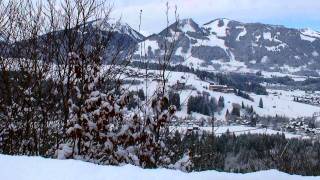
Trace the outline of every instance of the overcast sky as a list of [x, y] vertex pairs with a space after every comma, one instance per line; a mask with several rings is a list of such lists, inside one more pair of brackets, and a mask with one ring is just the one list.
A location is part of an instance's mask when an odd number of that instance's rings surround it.
[[114, 8], [113, 13], [113, 17], [122, 17], [122, 21], [127, 23], [136, 29], [138, 29], [139, 21], [139, 14], [140, 10], [143, 10], [142, 21], [142, 29], [144, 34], [156, 33], [162, 30], [166, 24], [166, 17], [165, 13], [166, 7], [166, 2], [168, 1], [170, 6], [170, 12], [171, 22], [173, 22], [174, 12], [174, 7], [177, 6], [180, 19], [187, 18], [192, 18], [198, 23], [202, 24], [214, 19], [223, 17], [244, 22], [259, 22], [271, 24], [282, 25], [289, 27], [302, 28], [309, 27], [318, 31], [320, 31], [320, 0], [114, 0], [113, 1]]

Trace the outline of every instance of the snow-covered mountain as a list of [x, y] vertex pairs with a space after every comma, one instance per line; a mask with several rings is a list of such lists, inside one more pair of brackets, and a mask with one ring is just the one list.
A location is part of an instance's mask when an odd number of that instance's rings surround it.
[[[102, 27], [99, 33], [103, 34], [107, 37], [110, 30], [114, 33], [112, 37], [111, 44], [109, 51], [113, 51], [115, 47], [121, 46], [125, 53], [137, 49], [134, 58], [139, 59], [140, 54], [146, 55], [148, 59], [153, 60], [158, 59], [170, 45], [174, 44], [173, 55], [172, 62], [195, 68], [209, 71], [228, 72], [255, 72], [260, 71], [309, 76], [319, 76], [320, 70], [320, 33], [309, 29], [296, 29], [258, 23], [244, 23], [223, 18], [210, 21], [204, 25], [200, 25], [191, 19], [185, 19], [171, 25], [166, 28], [159, 33], [145, 37], [125, 23], [115, 22], [112, 24], [105, 23]], [[98, 20], [88, 23], [88, 31], [96, 27], [97, 23], [104, 23]], [[86, 42], [90, 45], [90, 41]]]
[[216, 19], [201, 26], [191, 19], [185, 19], [171, 25], [159, 33], [146, 38], [142, 44], [146, 47], [145, 52], [150, 59], [155, 59], [163, 53], [165, 43], [175, 42], [174, 55], [174, 63], [180, 63], [197, 68], [220, 71], [241, 71], [243, 72], [265, 70], [264, 71], [272, 71], [315, 76], [319, 76], [320, 58], [320, 33], [309, 29], [294, 29], [281, 26], [270, 25], [258, 23], [242, 23], [237, 21], [226, 19]]

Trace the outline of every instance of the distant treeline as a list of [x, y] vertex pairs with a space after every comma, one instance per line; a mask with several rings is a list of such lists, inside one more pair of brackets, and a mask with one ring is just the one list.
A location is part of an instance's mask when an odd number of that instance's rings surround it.
[[288, 173], [310, 176], [320, 176], [320, 143], [317, 141], [313, 142], [310, 140], [286, 139], [283, 134], [271, 135], [263, 135], [251, 134], [236, 136], [233, 134], [228, 132], [218, 137], [205, 133], [201, 135], [194, 133], [187, 135], [183, 135], [177, 132], [168, 140], [168, 144], [175, 152], [173, 158], [177, 159], [183, 155], [186, 151], [190, 151], [193, 166], [192, 171], [198, 171], [213, 170], [242, 173], [248, 173], [262, 170], [275, 169]]
[[[288, 86], [288, 88], [305, 90], [310, 91], [315, 91], [320, 89], [320, 78], [315, 77], [313, 78], [308, 78], [302, 81], [296, 81], [289, 76], [264, 78], [261, 72], [255, 73], [248, 74], [250, 73], [243, 74], [239, 73], [231, 73], [225, 74], [219, 73], [215, 73], [204, 71], [199, 70], [185, 66], [181, 65], [177, 65], [175, 66], [168, 66], [168, 70], [171, 71], [186, 72], [193, 73], [203, 80], [211, 80], [219, 82], [221, 84], [231, 86], [242, 91], [252, 92], [262, 96], [267, 94], [265, 87], [261, 86], [260, 83], [280, 84]], [[149, 69], [156, 70], [161, 68], [157, 63], [148, 63], [147, 67], [146, 65], [147, 64], [135, 61], [131, 65], [135, 67], [143, 68], [148, 67]]]

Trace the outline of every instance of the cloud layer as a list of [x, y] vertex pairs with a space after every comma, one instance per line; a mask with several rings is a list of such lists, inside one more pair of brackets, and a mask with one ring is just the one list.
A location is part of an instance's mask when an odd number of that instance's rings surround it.
[[143, 10], [142, 23], [142, 28], [149, 32], [159, 32], [166, 24], [166, 17], [165, 13], [166, 9], [166, 2], [168, 1], [170, 6], [170, 19], [172, 23], [174, 19], [174, 7], [177, 6], [180, 19], [187, 18], [192, 18], [199, 23], [203, 23], [219, 17], [223, 17], [237, 20], [245, 22], [259, 22], [284, 25], [297, 28], [310, 27], [320, 31], [320, 15], [319, 11], [320, 7], [320, 0], [134, 0], [114, 0], [114, 17], [120, 17], [121, 15], [123, 21], [128, 23], [135, 28], [137, 28], [139, 23], [139, 15], [140, 9]]

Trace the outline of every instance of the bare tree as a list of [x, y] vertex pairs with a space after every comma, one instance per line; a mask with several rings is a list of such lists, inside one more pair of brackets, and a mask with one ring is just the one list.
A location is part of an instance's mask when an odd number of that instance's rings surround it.
[[[153, 96], [147, 97], [145, 101], [140, 104], [140, 111], [136, 112], [128, 111], [128, 89], [123, 84], [124, 76], [136, 50], [136, 44], [130, 45], [125, 40], [118, 38], [117, 33], [122, 30], [118, 22], [111, 22], [110, 15], [112, 7], [101, 0], [65, 0], [58, 2], [53, 0], [41, 1], [26, 0], [21, 2], [4, 3], [1, 9], [0, 14], [7, 14], [6, 18], [0, 19], [0, 32], [8, 32], [8, 42], [2, 44], [4, 51], [1, 55], [0, 92], [1, 123], [0, 121], [1, 152], [9, 154], [16, 154], [37, 155], [61, 158], [75, 158], [105, 164], [114, 164], [129, 163], [145, 167], [168, 166], [171, 162], [164, 143], [168, 130], [168, 123], [173, 116], [175, 108], [169, 106], [166, 89], [167, 75], [166, 71], [174, 51], [175, 37], [171, 33], [172, 41], [164, 42], [164, 53], [159, 59], [161, 81], [159, 88]], [[146, 68], [146, 78], [148, 78], [148, 68]]]

